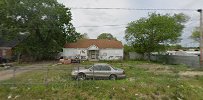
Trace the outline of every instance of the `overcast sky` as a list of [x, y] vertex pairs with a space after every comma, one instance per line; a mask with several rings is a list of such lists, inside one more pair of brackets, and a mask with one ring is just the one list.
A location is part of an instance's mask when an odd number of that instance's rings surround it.
[[[126, 10], [120, 10], [112, 9], [108, 10], [102, 9], [97, 10], [93, 9], [92, 10], [82, 9], [73, 9], [71, 10], [72, 14], [72, 18], [73, 18], [72, 22], [78, 32], [83, 33], [87, 33], [89, 37], [93, 39], [97, 38], [98, 35], [105, 32], [106, 33], [110, 33], [116, 37], [116, 38], [124, 43], [125, 43], [124, 34], [126, 24], [132, 21], [137, 20], [142, 17], [146, 17], [150, 12], [155, 12], [164, 14], [167, 13], [172, 13], [170, 14], [178, 13], [182, 12], [191, 17], [189, 21], [185, 24], [186, 26], [182, 34], [182, 39], [181, 44], [184, 46], [198, 46], [198, 44], [193, 42], [189, 37], [191, 34], [191, 32], [194, 27], [199, 25], [199, 13], [195, 11], [148, 11]], [[147, 8], [152, 9], [197, 9], [202, 8], [203, 2], [203, 0], [58, 0], [58, 2], [63, 3], [66, 7], [75, 8], [130, 8], [143, 9]], [[106, 25], [119, 25], [117, 26], [104, 26]], [[88, 26], [101, 26], [99, 27], [86, 27]]]

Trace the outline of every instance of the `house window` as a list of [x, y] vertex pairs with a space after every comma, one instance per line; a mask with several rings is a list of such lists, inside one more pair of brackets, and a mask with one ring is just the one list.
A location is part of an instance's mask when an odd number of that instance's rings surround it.
[[86, 53], [85, 50], [81, 50], [81, 53], [85, 54]]
[[101, 68], [102, 71], [110, 71], [111, 69], [109, 66], [103, 65]]
[[103, 56], [107, 56], [107, 53], [103, 53]]
[[109, 59], [113, 59], [113, 56], [109, 56]]
[[86, 56], [81, 56], [81, 59], [84, 60], [86, 59]]

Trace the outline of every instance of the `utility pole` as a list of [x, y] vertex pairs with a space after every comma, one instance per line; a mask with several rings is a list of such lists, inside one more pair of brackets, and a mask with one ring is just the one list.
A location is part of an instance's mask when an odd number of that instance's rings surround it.
[[196, 10], [200, 13], [200, 29], [199, 27], [200, 31], [200, 67], [203, 68], [203, 23], [202, 19], [203, 21], [202, 9], [201, 9]]

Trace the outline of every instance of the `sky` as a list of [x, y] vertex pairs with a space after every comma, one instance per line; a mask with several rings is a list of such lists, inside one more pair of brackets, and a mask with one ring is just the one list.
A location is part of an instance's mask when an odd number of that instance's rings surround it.
[[[202, 8], [203, 2], [203, 0], [56, 0], [60, 3], [61, 3], [67, 7], [72, 8], [71, 10], [72, 16], [72, 22], [75, 27], [76, 27], [76, 31], [82, 33], [87, 33], [89, 38], [94, 39], [96, 39], [99, 34], [104, 33], [110, 33], [125, 44], [126, 42], [124, 38], [126, 26], [129, 22], [137, 20], [141, 18], [142, 17], [147, 17], [148, 14], [154, 12], [164, 14], [168, 13], [172, 14], [177, 13], [183, 13], [189, 16], [190, 20], [186, 23], [185, 24], [185, 29], [183, 30], [181, 38], [182, 38], [181, 45], [187, 47], [193, 46], [197, 46], [200, 45], [189, 38], [191, 34], [194, 27], [199, 26], [199, 13], [196, 11], [167, 11], [148, 11], [144, 10], [140, 11], [136, 10], [128, 10], [106, 9], [73, 9], [76, 8], [125, 8], [146, 9], [198, 9]], [[91, 27], [94, 26], [96, 27]]]

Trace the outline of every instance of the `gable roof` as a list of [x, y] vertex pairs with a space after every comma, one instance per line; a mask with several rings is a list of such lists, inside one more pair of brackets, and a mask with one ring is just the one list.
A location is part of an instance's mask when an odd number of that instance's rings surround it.
[[0, 38], [0, 47], [14, 47], [21, 41], [22, 41], [25, 36], [19, 36], [17, 37], [12, 40], [7, 40], [3, 38]]
[[10, 41], [0, 38], [0, 47], [12, 47], [16, 46], [17, 42], [12, 40], [13, 41]]
[[101, 39], [84, 39], [80, 40], [76, 41], [78, 42], [72, 43], [66, 43], [64, 47], [67, 48], [87, 48], [91, 46], [92, 45], [94, 45], [98, 47], [99, 48], [123, 48], [123, 46], [121, 42], [116, 40]]

